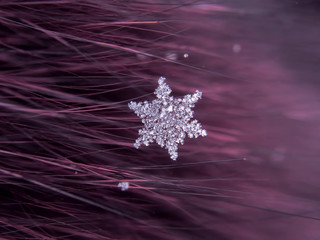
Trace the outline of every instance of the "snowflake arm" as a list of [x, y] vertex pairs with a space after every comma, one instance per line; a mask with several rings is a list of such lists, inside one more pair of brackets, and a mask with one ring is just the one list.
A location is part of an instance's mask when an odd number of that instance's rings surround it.
[[164, 77], [160, 77], [158, 81], [159, 86], [158, 87], [155, 91], [154, 93], [157, 97], [159, 99], [167, 99], [172, 91], [170, 87], [164, 82], [165, 80], [165, 78]]

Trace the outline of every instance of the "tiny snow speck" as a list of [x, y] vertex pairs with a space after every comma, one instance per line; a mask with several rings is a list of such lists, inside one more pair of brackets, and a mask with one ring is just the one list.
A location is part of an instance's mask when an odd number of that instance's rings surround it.
[[119, 188], [121, 188], [121, 191], [125, 191], [128, 190], [130, 185], [129, 182], [119, 182], [118, 185]]
[[133, 110], [137, 116], [141, 118], [144, 128], [140, 129], [139, 132], [140, 137], [136, 141], [134, 145], [137, 149], [143, 144], [147, 146], [151, 143], [155, 141], [162, 147], [168, 150], [169, 153], [172, 160], [176, 160], [178, 156], [178, 143], [183, 144], [186, 135], [190, 138], [201, 136], [206, 136], [207, 134], [206, 130], [202, 129], [201, 124], [196, 120], [191, 120], [194, 112], [191, 109], [200, 98], [201, 100], [202, 93], [198, 90], [192, 95], [185, 95], [183, 99], [177, 98], [173, 98], [170, 94], [172, 91], [170, 87], [165, 83], [165, 77], [160, 77], [158, 81], [159, 86], [154, 93], [157, 98], [151, 102], [146, 101], [137, 103], [132, 101], [128, 104], [129, 108]]

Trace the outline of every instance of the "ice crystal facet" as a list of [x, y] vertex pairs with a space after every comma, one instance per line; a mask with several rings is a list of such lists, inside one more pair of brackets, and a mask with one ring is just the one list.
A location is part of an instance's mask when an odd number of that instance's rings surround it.
[[157, 98], [151, 102], [146, 101], [137, 103], [132, 101], [128, 104], [129, 108], [133, 110], [137, 116], [141, 118], [144, 128], [140, 129], [139, 132], [140, 137], [136, 141], [134, 145], [137, 149], [143, 144], [147, 146], [151, 143], [155, 141], [162, 147], [166, 148], [170, 155], [171, 159], [176, 160], [178, 156], [177, 149], [178, 151], [178, 143], [183, 144], [186, 136], [190, 138], [207, 135], [206, 130], [202, 129], [201, 124], [196, 120], [191, 120], [194, 112], [191, 109], [200, 98], [201, 100], [202, 93], [198, 90], [192, 95], [185, 95], [183, 99], [177, 98], [173, 98], [170, 94], [172, 90], [165, 82], [165, 77], [160, 77], [158, 81], [159, 85], [154, 93]]

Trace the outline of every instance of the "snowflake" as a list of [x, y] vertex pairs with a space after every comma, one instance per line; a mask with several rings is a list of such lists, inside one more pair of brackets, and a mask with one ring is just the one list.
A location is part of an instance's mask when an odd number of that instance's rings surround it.
[[186, 134], [190, 138], [201, 136], [206, 136], [207, 132], [201, 128], [201, 124], [196, 120], [190, 121], [194, 113], [191, 109], [200, 98], [201, 100], [202, 93], [197, 90], [193, 95], [187, 94], [183, 99], [177, 98], [173, 98], [170, 94], [172, 90], [170, 88], [165, 82], [165, 77], [160, 77], [158, 81], [159, 85], [154, 93], [158, 98], [150, 102], [145, 101], [136, 103], [132, 101], [128, 104], [129, 108], [133, 110], [137, 116], [141, 117], [144, 128], [139, 130], [140, 137], [137, 139], [134, 145], [137, 149], [143, 144], [147, 146], [151, 143], [155, 141], [162, 147], [168, 150], [171, 159], [176, 160], [178, 156], [178, 143], [183, 144]]

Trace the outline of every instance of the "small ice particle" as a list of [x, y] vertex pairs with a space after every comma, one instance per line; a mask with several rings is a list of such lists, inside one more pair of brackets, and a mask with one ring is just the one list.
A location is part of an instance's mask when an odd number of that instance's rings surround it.
[[121, 188], [121, 191], [125, 191], [125, 190], [129, 189], [129, 182], [119, 182], [118, 187]]

